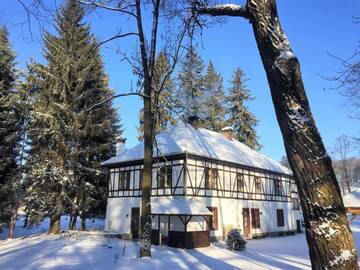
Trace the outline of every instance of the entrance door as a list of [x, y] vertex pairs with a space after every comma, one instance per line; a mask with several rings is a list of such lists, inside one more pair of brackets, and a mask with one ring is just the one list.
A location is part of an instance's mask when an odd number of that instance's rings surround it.
[[243, 224], [244, 234], [245, 238], [250, 238], [251, 234], [251, 232], [250, 213], [249, 208], [243, 208]]
[[132, 208], [131, 211], [131, 234], [133, 239], [138, 239], [139, 237], [139, 224], [140, 208]]

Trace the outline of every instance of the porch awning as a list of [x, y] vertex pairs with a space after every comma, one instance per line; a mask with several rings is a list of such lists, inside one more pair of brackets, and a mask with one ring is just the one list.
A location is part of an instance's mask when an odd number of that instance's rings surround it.
[[208, 210], [204, 203], [194, 198], [189, 199], [189, 198], [164, 197], [163, 197], [152, 197], [151, 200], [151, 214], [156, 215], [154, 214], [161, 215], [179, 215], [204, 216], [208, 216], [212, 215], [212, 212]]

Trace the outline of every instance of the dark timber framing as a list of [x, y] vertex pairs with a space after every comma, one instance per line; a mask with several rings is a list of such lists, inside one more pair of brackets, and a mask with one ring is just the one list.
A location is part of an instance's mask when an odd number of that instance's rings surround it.
[[[291, 202], [291, 198], [293, 179], [291, 175], [284, 174], [267, 170], [215, 159], [212, 159], [186, 153], [154, 158], [153, 170], [157, 171], [162, 167], [167, 166], [171, 166], [173, 171], [171, 185], [167, 186], [159, 187], [157, 183], [152, 185], [151, 196], [187, 196], [210, 197], [225, 198], [258, 201], [270, 201]], [[120, 197], [141, 197], [140, 179], [136, 181], [136, 176], [140, 178], [141, 171], [143, 168], [143, 160], [135, 160], [110, 165], [111, 180], [115, 178], [115, 174], [121, 171], [129, 171], [131, 176], [129, 189], [115, 189], [114, 181], [110, 181], [109, 188], [109, 198]], [[205, 168], [216, 169], [216, 182], [214, 188], [209, 187], [205, 187]], [[261, 184], [261, 192], [256, 192], [255, 187], [255, 179], [259, 179]], [[243, 182], [243, 187], [239, 187], [239, 177], [241, 177]], [[201, 177], [199, 172], [201, 170]]]

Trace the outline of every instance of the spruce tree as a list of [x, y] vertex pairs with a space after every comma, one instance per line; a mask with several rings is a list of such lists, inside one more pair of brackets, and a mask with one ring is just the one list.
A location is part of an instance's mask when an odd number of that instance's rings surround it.
[[185, 58], [181, 65], [180, 71], [178, 77], [179, 84], [178, 95], [178, 105], [179, 112], [182, 117], [186, 119], [191, 116], [195, 115], [199, 117], [203, 118], [204, 106], [203, 102], [204, 88], [204, 63], [201, 57], [193, 46], [190, 46]]
[[228, 99], [228, 116], [229, 114], [228, 124], [233, 128], [234, 132], [234, 138], [255, 150], [259, 150], [261, 146], [258, 140], [257, 134], [254, 128], [258, 122], [254, 114], [251, 113], [245, 105], [245, 102], [252, 100], [253, 98], [250, 93], [245, 84], [245, 75], [243, 71], [239, 67], [234, 71], [231, 82], [230, 80], [231, 85], [227, 99]]
[[[175, 85], [171, 78], [165, 79], [171, 67], [168, 60], [163, 52], [160, 52], [157, 57], [155, 63], [152, 84], [153, 90], [152, 101], [154, 105], [153, 108], [154, 121], [152, 122], [156, 125], [154, 127], [155, 133], [157, 133], [176, 124], [174, 113], [174, 108], [175, 104], [174, 97]], [[143, 119], [144, 115], [142, 109], [139, 115], [139, 120], [140, 124], [137, 128], [138, 134], [137, 138], [141, 141], [143, 140]], [[163, 88], [160, 92], [159, 90], [162, 86], [163, 83]]]
[[[69, 212], [75, 217], [79, 214], [83, 220], [82, 226], [84, 230], [86, 216], [100, 203], [105, 200], [105, 192], [108, 180], [106, 173], [100, 167], [100, 162], [110, 157], [113, 153], [115, 138], [121, 130], [117, 123], [117, 116], [110, 101], [101, 103], [112, 95], [98, 49], [97, 42], [90, 33], [88, 25], [82, 23], [84, 12], [80, 4], [74, 0], [67, 0], [57, 15], [55, 28], [58, 35], [45, 34], [44, 43], [44, 55], [47, 61], [47, 66], [37, 66], [38, 79], [34, 80], [37, 90], [34, 96], [34, 101], [30, 133], [32, 144], [29, 162], [30, 182], [27, 199], [31, 219], [36, 220], [48, 215], [51, 219], [49, 233], [58, 233], [61, 213]], [[100, 104], [92, 109], [95, 104]]]
[[225, 96], [223, 84], [223, 80], [220, 74], [217, 73], [211, 61], [210, 61], [207, 68], [207, 71], [204, 77], [204, 91], [203, 104], [204, 114], [202, 126], [213, 131], [220, 132], [222, 128], [226, 126], [225, 113]]
[[9, 227], [9, 238], [13, 238], [13, 232], [16, 220], [17, 204], [17, 195], [20, 183], [20, 175], [17, 160], [19, 152], [19, 146], [21, 126], [21, 113], [18, 108], [19, 106], [19, 94], [16, 89], [16, 84], [15, 55], [11, 48], [8, 36], [8, 32], [5, 27], [1, 27], [0, 30], [0, 222], [6, 222]]

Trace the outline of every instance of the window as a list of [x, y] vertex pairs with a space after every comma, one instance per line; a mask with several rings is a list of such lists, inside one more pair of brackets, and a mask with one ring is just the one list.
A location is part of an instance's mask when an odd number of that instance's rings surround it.
[[259, 228], [260, 228], [260, 212], [258, 208], [252, 208], [251, 211], [251, 218], [252, 228], [256, 229]]
[[255, 193], [261, 193], [261, 180], [260, 178], [256, 178], [254, 179], [255, 185]]
[[130, 172], [128, 171], [120, 171], [119, 174], [119, 179], [118, 189], [121, 190], [128, 190], [130, 186]]
[[157, 187], [159, 188], [170, 187], [172, 182], [172, 167], [170, 166], [164, 166], [160, 168], [157, 173]]
[[245, 188], [245, 184], [243, 175], [242, 175], [238, 173], [236, 176], [237, 184], [237, 190], [240, 192], [244, 192]]
[[284, 227], [284, 216], [283, 209], [278, 209], [276, 210], [277, 212], [277, 226], [280, 227]]
[[295, 210], [300, 210], [300, 203], [299, 198], [293, 198], [291, 199], [292, 201], [292, 209]]
[[205, 168], [205, 188], [208, 189], [216, 189], [216, 188], [218, 173], [217, 169], [209, 168]]
[[274, 187], [275, 195], [280, 196], [282, 195], [282, 185], [281, 180], [275, 179], [274, 179]]
[[206, 207], [210, 210], [208, 211], [211, 211], [213, 215], [211, 216], [210, 217], [210, 228], [208, 229], [213, 231], [218, 229], [218, 211], [217, 207]]

